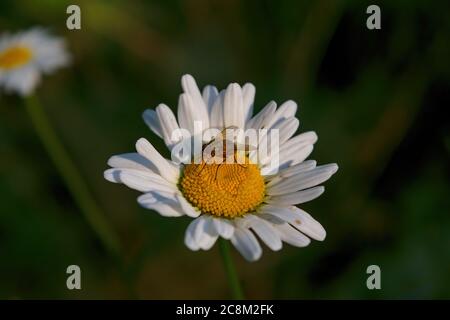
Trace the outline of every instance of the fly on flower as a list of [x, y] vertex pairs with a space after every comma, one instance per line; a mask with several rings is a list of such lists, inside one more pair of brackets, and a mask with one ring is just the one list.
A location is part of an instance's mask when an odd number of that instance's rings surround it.
[[68, 64], [71, 59], [65, 48], [65, 44], [62, 39], [52, 36], [42, 28], [33, 28], [33, 29], [15, 34], [4, 33], [0, 35], [0, 87], [2, 87], [8, 92], [15, 92], [23, 96], [31, 94], [40, 81], [41, 75], [51, 73], [57, 69]]
[[[161, 104], [154, 110], [146, 110], [143, 115], [145, 121], [152, 131], [163, 139], [170, 150], [181, 141], [172, 133], [177, 130], [186, 130], [194, 137], [195, 122], [201, 122], [205, 129], [217, 129], [221, 134], [202, 146], [201, 151], [210, 155], [189, 163], [181, 163], [163, 158], [150, 142], [143, 138], [139, 139], [136, 144], [137, 153], [128, 153], [111, 157], [108, 163], [112, 168], [105, 171], [105, 178], [111, 182], [120, 183], [144, 193], [138, 199], [139, 205], [156, 211], [163, 216], [174, 217], [186, 215], [193, 218], [185, 233], [185, 245], [192, 250], [209, 250], [219, 237], [230, 240], [239, 252], [249, 261], [259, 260], [262, 253], [260, 240], [272, 250], [281, 250], [283, 242], [299, 247], [307, 246], [311, 239], [324, 240], [326, 235], [324, 228], [310, 215], [296, 206], [316, 198], [324, 192], [324, 187], [319, 185], [329, 179], [338, 169], [336, 164], [317, 166], [315, 161], [306, 159], [312, 151], [318, 136], [313, 131], [295, 135], [300, 122], [295, 116], [298, 105], [290, 100], [277, 107], [276, 102], [271, 102], [253, 117], [253, 107], [255, 87], [248, 83], [242, 86], [233, 83], [220, 92], [213, 86], [206, 86], [202, 94], [192, 76], [186, 75], [181, 78], [184, 92], [180, 95], [177, 118], [168, 106]], [[222, 133], [227, 129], [252, 130], [263, 130], [267, 132], [255, 147], [258, 152], [250, 149], [251, 144], [238, 144], [239, 139], [224, 137]], [[269, 148], [266, 142], [271, 132], [276, 132], [277, 151], [262, 157], [254, 156]], [[267, 170], [273, 163], [272, 158], [276, 158], [277, 171]], [[242, 150], [243, 162], [237, 161], [238, 150]], [[216, 152], [216, 148], [223, 151]]]
[[240, 129], [235, 126], [230, 126], [225, 128], [220, 132], [211, 140], [202, 146], [202, 152], [194, 158], [194, 163], [199, 163], [202, 165], [197, 168], [199, 176], [207, 164], [208, 165], [216, 164], [215, 169], [215, 181], [217, 181], [219, 171], [222, 165], [235, 163], [246, 169], [246, 156], [250, 150], [254, 150], [254, 147], [248, 143], [241, 144], [240, 141], [236, 141], [236, 135], [235, 131]]
[[229, 126], [221, 131], [208, 142], [203, 145], [201, 154], [197, 155], [194, 160], [194, 163], [201, 163], [203, 159], [205, 164], [210, 164], [217, 163], [215, 164], [228, 163], [243, 163], [240, 156], [242, 153], [247, 154], [251, 151], [255, 150], [255, 146], [247, 142], [241, 143], [241, 141], [236, 139], [236, 131], [240, 129], [235, 126]]

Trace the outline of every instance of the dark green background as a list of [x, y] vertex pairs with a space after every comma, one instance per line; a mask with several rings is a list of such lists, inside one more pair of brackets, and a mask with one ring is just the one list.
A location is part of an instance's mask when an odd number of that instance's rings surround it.
[[[110, 256], [78, 210], [35, 133], [20, 97], [1, 95], [0, 100], [0, 298], [227, 298], [229, 294], [217, 246], [207, 252], [190, 252], [183, 244], [184, 230], [189, 222], [187, 218], [165, 218], [138, 206], [136, 199], [139, 193], [105, 181], [103, 175], [108, 156], [133, 151], [135, 141], [142, 136], [148, 138], [167, 156], [162, 141], [147, 129], [141, 118], [142, 111], [163, 102], [174, 108], [181, 90], [180, 76], [190, 72], [201, 86], [211, 83], [223, 88], [230, 82], [255, 83], [257, 110], [273, 99], [280, 103], [288, 99], [297, 100], [302, 131], [315, 130], [320, 138], [311, 157], [321, 163], [337, 162], [341, 170], [326, 184], [326, 193], [318, 199], [302, 206], [322, 223], [328, 232], [326, 240], [302, 249], [287, 246], [275, 254], [265, 247], [262, 260], [249, 264], [232, 250], [248, 298], [450, 298], [450, 223], [449, 162], [450, 140], [448, 119], [450, 71], [449, 59], [450, 5], [449, 1], [378, 1], [382, 11], [382, 30], [371, 31], [365, 28], [367, 1], [86, 1], [0, 1], [0, 31], [16, 31], [40, 24], [66, 38], [74, 58], [72, 66], [45, 78], [38, 92], [47, 113], [121, 242], [125, 268], [121, 268]], [[68, 31], [65, 26], [67, 4], [80, 4], [82, 12], [82, 31]], [[82, 268], [82, 291], [66, 290], [66, 266], [76, 264]], [[382, 290], [369, 291], [366, 287], [366, 267], [372, 264], [380, 265], [382, 272]]]

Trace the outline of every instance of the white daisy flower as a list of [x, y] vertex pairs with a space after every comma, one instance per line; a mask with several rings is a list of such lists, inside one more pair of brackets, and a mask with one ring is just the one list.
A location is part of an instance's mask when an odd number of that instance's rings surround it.
[[147, 109], [143, 114], [144, 120], [153, 132], [163, 139], [170, 150], [180, 141], [174, 138], [173, 132], [180, 128], [188, 130], [194, 136], [194, 121], [201, 121], [204, 129], [211, 128], [223, 129], [231, 126], [246, 129], [259, 129], [278, 130], [280, 147], [276, 155], [278, 159], [278, 172], [263, 173], [270, 159], [254, 157], [249, 153], [245, 155], [246, 165], [235, 163], [210, 164], [200, 163], [179, 164], [175, 161], [166, 159], [143, 137], [136, 142], [136, 152], [112, 156], [107, 163], [112, 168], [105, 171], [104, 176], [108, 181], [124, 184], [131, 188], [145, 193], [137, 198], [140, 205], [167, 217], [177, 217], [185, 215], [193, 218], [185, 233], [185, 245], [192, 250], [209, 250], [219, 237], [230, 240], [239, 252], [250, 262], [261, 258], [262, 250], [257, 237], [272, 250], [281, 250], [283, 242], [298, 247], [306, 247], [310, 242], [310, 238], [321, 241], [325, 239], [326, 231], [310, 214], [295, 206], [317, 198], [324, 192], [324, 187], [318, 185], [329, 179], [338, 169], [336, 164], [316, 166], [316, 161], [306, 159], [312, 151], [318, 136], [312, 131], [293, 136], [300, 125], [296, 115], [297, 104], [289, 100], [278, 107], [272, 101], [256, 115], [252, 117], [255, 88], [250, 82], [243, 86], [233, 83], [220, 92], [213, 86], [206, 86], [201, 94], [193, 77], [185, 74], [181, 82], [184, 93], [180, 95], [177, 118], [168, 106], [161, 104], [154, 110]]
[[64, 40], [50, 35], [43, 28], [33, 28], [31, 30], [14, 34], [4, 34], [0, 36], [0, 87], [2, 87], [8, 92], [15, 92], [23, 96], [31, 94], [39, 82], [42, 73], [47, 74], [55, 70], [68, 64], [70, 59], [65, 47]]

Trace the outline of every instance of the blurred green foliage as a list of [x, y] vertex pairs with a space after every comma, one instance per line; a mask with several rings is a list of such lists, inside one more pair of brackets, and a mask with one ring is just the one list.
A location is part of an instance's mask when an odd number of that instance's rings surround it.
[[[190, 219], [167, 219], [139, 207], [135, 200], [139, 193], [105, 181], [102, 176], [109, 155], [133, 151], [135, 140], [146, 136], [167, 156], [163, 142], [147, 129], [141, 118], [144, 108], [153, 108], [162, 102], [175, 108], [181, 89], [179, 81], [182, 74], [191, 73], [201, 86], [212, 83], [222, 88], [230, 82], [253, 82], [257, 88], [256, 105], [257, 110], [273, 99], [280, 103], [288, 99], [297, 100], [302, 131], [315, 130], [320, 138], [311, 157], [321, 163], [337, 162], [341, 169], [326, 185], [326, 192], [321, 198], [302, 206], [324, 225], [328, 233], [325, 242], [314, 242], [304, 250], [287, 246], [275, 254], [265, 247], [262, 259], [256, 263], [247, 263], [234, 251], [234, 256], [248, 298], [387, 298], [450, 298], [450, 233], [449, 162], [450, 140], [447, 110], [450, 103], [450, 66], [449, 61], [450, 5], [449, 1], [378, 1], [382, 14], [382, 30], [370, 31], [365, 27], [368, 1], [238, 1], [234, 0], [136, 1], [105, 1], [7, 0], [0, 2], [0, 31], [16, 31], [40, 24], [66, 38], [74, 58], [73, 66], [45, 78], [38, 92], [53, 123], [121, 241], [123, 249], [123, 266], [112, 259], [78, 210], [35, 134], [20, 99], [14, 96], [0, 96], [0, 298], [160, 298], [225, 298], [229, 293], [217, 246], [207, 252], [190, 252], [183, 244], [184, 231]], [[65, 28], [66, 7], [76, 2], [82, 9], [82, 31], [70, 31]], [[76, 264], [82, 268], [82, 291], [66, 290], [66, 266]], [[369, 291], [366, 287], [366, 267], [372, 264], [380, 265], [382, 272], [382, 290]]]

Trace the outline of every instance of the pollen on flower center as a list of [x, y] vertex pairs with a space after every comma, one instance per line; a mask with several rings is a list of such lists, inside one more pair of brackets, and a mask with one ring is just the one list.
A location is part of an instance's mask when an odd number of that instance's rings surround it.
[[18, 67], [25, 64], [30, 61], [32, 57], [32, 53], [30, 49], [26, 47], [19, 46], [9, 48], [2, 52], [0, 52], [0, 69], [10, 69]]
[[229, 218], [237, 217], [253, 210], [262, 202], [265, 195], [265, 185], [264, 180], [257, 165], [246, 162], [246, 164], [233, 163], [229, 164], [224, 163], [220, 164], [207, 164], [203, 163], [199, 164], [190, 164], [185, 167], [184, 173], [180, 183], [181, 189], [186, 199], [192, 204], [203, 212], [207, 214]]

